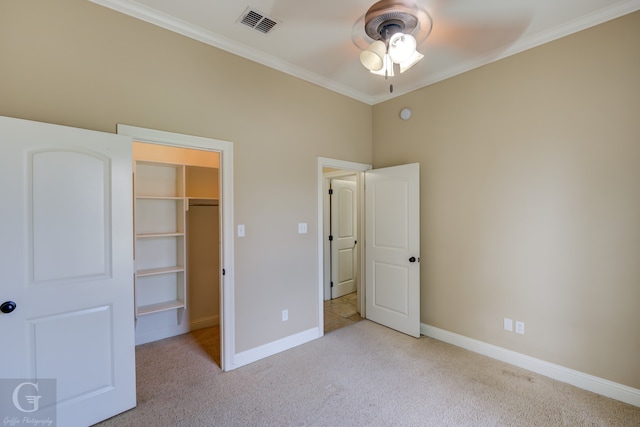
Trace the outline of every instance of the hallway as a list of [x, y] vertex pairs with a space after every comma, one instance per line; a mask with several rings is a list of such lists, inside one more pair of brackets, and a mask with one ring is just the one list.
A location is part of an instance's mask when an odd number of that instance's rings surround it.
[[357, 310], [357, 293], [354, 292], [332, 300], [324, 300], [324, 332], [325, 334], [360, 321], [362, 318]]

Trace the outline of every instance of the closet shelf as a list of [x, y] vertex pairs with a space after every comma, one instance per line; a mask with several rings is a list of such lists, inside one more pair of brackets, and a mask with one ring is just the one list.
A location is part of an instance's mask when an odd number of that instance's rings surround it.
[[[134, 244], [136, 268], [134, 286], [136, 309], [136, 316], [143, 316], [177, 309], [177, 327], [182, 323], [187, 299], [187, 268], [186, 251], [188, 240], [186, 223], [190, 206], [218, 206], [217, 193], [218, 178], [217, 169], [170, 162], [166, 163], [137, 159], [134, 165]], [[149, 325], [155, 322], [149, 319]]]
[[184, 233], [174, 232], [170, 232], [166, 233], [146, 233], [136, 234], [136, 238], [150, 238], [169, 237], [177, 237], [184, 236]]
[[186, 294], [185, 247], [186, 240], [185, 229], [185, 166], [180, 164], [168, 164], [137, 160], [135, 164], [134, 179], [135, 202], [134, 206], [135, 222], [135, 248], [136, 257], [135, 290], [136, 312], [137, 316], [185, 308]]
[[142, 200], [184, 200], [185, 198], [186, 197], [176, 196], [152, 196], [136, 195], [135, 199]]
[[183, 302], [176, 300], [171, 301], [154, 304], [147, 305], [143, 306], [139, 306], [137, 312], [138, 316], [141, 316], [159, 312], [177, 309], [181, 308], [185, 308], [185, 304]]
[[174, 266], [170, 267], [166, 267], [141, 270], [137, 271], [136, 276], [141, 277], [157, 275], [166, 274], [185, 271], [185, 268], [182, 266]]

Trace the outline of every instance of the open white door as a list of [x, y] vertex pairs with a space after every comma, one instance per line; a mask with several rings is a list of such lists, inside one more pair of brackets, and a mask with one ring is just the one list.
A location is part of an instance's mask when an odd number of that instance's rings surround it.
[[419, 163], [372, 170], [365, 173], [366, 268], [366, 317], [373, 321], [415, 337], [420, 337], [420, 263], [419, 192]]
[[[0, 302], [13, 301], [17, 306], [9, 313], [0, 312], [0, 327], [5, 348], [0, 365], [2, 404], [13, 401], [16, 418], [45, 419], [51, 415], [56, 416], [58, 426], [88, 426], [134, 407], [136, 403], [133, 294], [131, 137], [122, 136], [9, 118], [0, 117], [0, 197], [1, 202], [0, 244]], [[16, 379], [17, 387], [4, 379]]]
[[331, 266], [331, 298], [335, 299], [356, 291], [357, 265], [357, 199], [356, 182], [342, 179], [331, 179], [331, 186]]

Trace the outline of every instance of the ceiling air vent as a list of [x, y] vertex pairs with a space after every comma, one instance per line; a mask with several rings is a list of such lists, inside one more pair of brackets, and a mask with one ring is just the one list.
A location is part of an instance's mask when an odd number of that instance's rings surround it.
[[238, 22], [264, 34], [266, 34], [273, 30], [273, 29], [280, 21], [264, 16], [266, 15], [261, 12], [257, 11], [251, 8], [247, 8], [240, 17], [237, 22]]

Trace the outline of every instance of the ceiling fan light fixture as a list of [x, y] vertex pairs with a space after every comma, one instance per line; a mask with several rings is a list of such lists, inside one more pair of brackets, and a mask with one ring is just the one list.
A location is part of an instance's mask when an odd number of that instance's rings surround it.
[[414, 50], [413, 54], [406, 60], [402, 62], [399, 63], [400, 73], [403, 73], [409, 69], [418, 62], [424, 57], [424, 55]]
[[360, 56], [360, 60], [364, 67], [373, 72], [383, 70], [385, 61], [386, 51], [386, 47], [384, 42], [378, 40], [372, 43], [368, 48], [361, 52]]
[[[432, 19], [426, 10], [417, 5], [416, 0], [379, 0], [369, 8], [364, 16], [364, 32], [373, 42], [360, 55], [361, 63], [374, 74], [383, 76], [386, 78], [394, 76], [394, 71], [402, 73], [406, 71], [421, 60], [424, 56], [416, 50], [418, 42], [422, 43], [430, 33], [432, 28]], [[362, 49], [365, 45], [357, 43], [353, 38], [355, 45]]]
[[394, 63], [403, 63], [413, 56], [416, 51], [416, 40], [411, 34], [395, 33], [389, 40], [388, 53]]
[[388, 54], [385, 54], [383, 58], [383, 65], [381, 69], [379, 70], [371, 70], [370, 69], [371, 73], [382, 76], [387, 77], [393, 77], [394, 75], [394, 64], [392, 60]]

